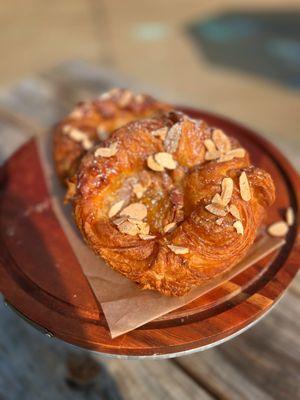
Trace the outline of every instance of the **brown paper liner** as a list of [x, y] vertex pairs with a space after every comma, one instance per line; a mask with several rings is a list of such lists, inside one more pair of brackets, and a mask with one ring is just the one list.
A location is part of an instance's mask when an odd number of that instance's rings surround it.
[[252, 246], [247, 255], [241, 262], [223, 274], [194, 289], [184, 297], [167, 297], [151, 290], [142, 290], [134, 283], [113, 270], [99, 257], [94, 254], [84, 242], [72, 218], [71, 207], [63, 204], [65, 192], [56, 175], [51, 154], [52, 144], [50, 134], [42, 134], [37, 139], [41, 162], [49, 191], [50, 199], [55, 213], [91, 287], [103, 310], [112, 338], [116, 337], [143, 325], [169, 312], [179, 308], [189, 303], [237, 275], [280, 247], [285, 243], [284, 239], [271, 237], [264, 235]]

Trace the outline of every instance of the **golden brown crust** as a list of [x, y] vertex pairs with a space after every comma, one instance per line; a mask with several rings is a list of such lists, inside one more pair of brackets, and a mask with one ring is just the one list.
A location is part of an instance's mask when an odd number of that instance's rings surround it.
[[[266, 210], [274, 200], [275, 192], [273, 182], [269, 174], [250, 165], [249, 156], [235, 140], [225, 137], [202, 121], [194, 121], [179, 113], [171, 113], [165, 117], [132, 122], [116, 131], [98, 148], [116, 146], [117, 153], [109, 157], [96, 156], [97, 149], [89, 152], [82, 160], [70, 193], [73, 203], [76, 222], [89, 245], [115, 269], [144, 288], [157, 290], [166, 295], [182, 296], [192, 288], [232, 267], [243, 257], [253, 242]], [[147, 161], [149, 157], [167, 164], [170, 169], [159, 171], [149, 168]], [[143, 204], [135, 209], [137, 219], [129, 220], [126, 208], [130, 204], [136, 207], [136, 203]], [[109, 218], [110, 207], [117, 205], [122, 211]], [[160, 128], [167, 128], [167, 136], [163, 139], [155, 134]], [[134, 189], [138, 183], [143, 189], [138, 199]], [[145, 205], [147, 215], [143, 220], [143, 227], [139, 219]], [[136, 229], [144, 228], [149, 232], [140, 236]], [[170, 160], [170, 154], [176, 164], [175, 170]], [[156, 156], [167, 151], [169, 156]], [[230, 213], [230, 208], [233, 204], [236, 208]], [[241, 198], [249, 195], [247, 202]], [[241, 184], [241, 174], [245, 179]], [[212, 161], [205, 158], [215, 157]]]
[[114, 89], [109, 92], [105, 93], [96, 100], [81, 103], [60, 123], [54, 128], [53, 149], [53, 154], [57, 173], [63, 183], [73, 176], [76, 171], [82, 156], [92, 147], [109, 136], [111, 132], [123, 125], [133, 120], [154, 116], [171, 109], [169, 105], [162, 103], [147, 95], [135, 94], [128, 90], [124, 89]]

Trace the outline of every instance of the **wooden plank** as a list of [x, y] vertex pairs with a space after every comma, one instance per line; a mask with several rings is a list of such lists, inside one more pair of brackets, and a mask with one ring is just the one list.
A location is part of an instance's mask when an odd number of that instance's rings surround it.
[[[179, 365], [218, 398], [249, 398], [248, 392], [260, 399], [277, 398], [277, 391], [282, 396], [284, 386], [292, 385], [286, 391], [284, 398], [296, 398], [299, 393], [295, 372], [299, 366], [293, 358], [300, 356], [296, 350], [300, 339], [295, 328], [300, 329], [296, 321], [296, 300], [299, 301], [299, 277], [298, 284], [293, 285], [290, 292], [270, 315], [254, 329], [234, 341], [215, 349], [179, 360]], [[44, 343], [50, 341], [36, 332], [26, 340], [24, 329], [19, 328], [19, 323], [29, 327], [8, 311], [0, 307], [0, 395], [6, 399], [5, 394], [8, 388], [7, 382], [13, 383], [12, 400], [18, 397], [25, 387], [29, 398], [59, 398], [60, 392], [65, 395], [60, 398], [68, 398], [60, 377], [57, 381], [53, 380], [53, 369], [63, 370], [63, 358], [55, 355], [46, 366], [46, 371], [52, 377], [50, 382], [45, 376], [41, 381], [47, 388], [53, 385], [57, 397], [47, 397], [40, 387], [36, 388], [40, 362], [44, 357], [44, 348], [46, 354], [55, 352], [57, 341], [52, 340], [49, 349]], [[65, 66], [61, 69], [57, 68], [55, 72], [20, 86], [9, 92], [0, 95], [0, 105], [10, 110], [18, 112], [46, 126], [50, 126], [58, 118], [82, 95], [87, 81], [89, 86], [88, 94], [93, 87], [101, 88], [101, 84], [93, 86], [99, 79], [96, 72], [90, 74], [87, 66], [83, 69], [74, 65]], [[125, 379], [142, 384], [135, 376], [136, 370], [143, 367], [143, 376], [151, 376], [153, 369], [159, 370], [157, 365], [165, 365], [159, 372], [159, 378], [164, 379], [164, 371], [183, 382], [184, 387], [188, 388], [192, 381], [184, 376], [178, 375], [168, 361], [161, 364], [150, 362], [148, 370], [144, 365], [145, 361], [130, 364], [136, 366], [128, 368], [129, 363], [111, 360], [105, 361], [110, 371], [119, 376], [120, 387], [131, 397], [132, 391], [123, 380]], [[6, 122], [1, 124], [1, 144], [5, 143], [6, 148], [2, 151], [2, 160], [28, 136], [28, 132], [23, 134], [15, 125]], [[168, 387], [173, 384], [168, 381], [167, 386], [161, 390], [171, 396], [182, 394], [177, 386], [175, 395]], [[32, 349], [29, 345], [37, 344], [39, 358], [31, 359]], [[28, 353], [21, 352], [18, 357], [19, 341], [28, 347]], [[62, 343], [57, 353], [66, 354], [70, 348]], [[61, 83], [59, 76], [67, 77], [74, 76], [67, 85]], [[61, 85], [64, 90], [69, 88], [70, 96], [62, 97]], [[150, 397], [155, 381], [151, 381], [151, 387], [145, 390]], [[284, 348], [284, 369], [281, 360], [281, 348]], [[74, 83], [75, 77], [79, 79], [80, 91]], [[15, 342], [9, 342], [9, 337], [15, 334]], [[4, 366], [10, 372], [3, 374]], [[117, 399], [116, 389], [111, 389]], [[241, 353], [246, 361], [240, 361]], [[12, 141], [8, 141], [8, 137], [15, 137]], [[127, 369], [132, 372], [126, 377]], [[121, 371], [114, 365], [121, 365]], [[104, 375], [107, 381], [113, 379]], [[75, 399], [80, 395], [72, 393]], [[7, 313], [12, 316], [7, 319]], [[289, 347], [294, 350], [288, 352]]]
[[233, 400], [246, 399], [257, 399], [261, 400], [274, 399], [295, 399], [300, 397], [299, 373], [300, 367], [300, 353], [299, 342], [300, 322], [297, 318], [299, 299], [289, 292], [269, 315], [254, 328], [228, 343], [205, 352], [177, 359], [175, 363], [180, 366], [196, 380], [205, 387], [213, 389], [220, 398]]
[[89, 1], [82, 0], [52, 0], [41, 5], [40, 0], [26, 0], [24, 7], [20, 7], [18, 0], [14, 0], [7, 2], [2, 2], [0, 10], [0, 17], [2, 32], [0, 39], [0, 45], [2, 57], [0, 84], [6, 85], [19, 79], [50, 67], [64, 60], [80, 56], [89, 60], [104, 60], [105, 34], [105, 30], [101, 31], [95, 30], [95, 25], [103, 26], [104, 13], [98, 13], [96, 22]]
[[[7, 233], [1, 240], [1, 261], [0, 265], [2, 281], [0, 289], [15, 306], [24, 314], [59, 337], [71, 343], [110, 354], [141, 355], [174, 354], [178, 352], [202, 347], [223, 339], [243, 328], [263, 314], [282, 292], [293, 278], [298, 269], [298, 253], [296, 247], [290, 254], [289, 262], [282, 261], [278, 266], [278, 260], [260, 261], [260, 268], [266, 272], [262, 275], [257, 274], [257, 268], [249, 269], [235, 281], [242, 288], [243, 296], [236, 293], [229, 301], [227, 291], [224, 297], [218, 291], [210, 292], [209, 307], [203, 306], [204, 296], [185, 306], [185, 314], [180, 316], [175, 312], [167, 315], [159, 323], [154, 321], [140, 330], [133, 331], [115, 341], [111, 340], [106, 329], [104, 316], [100, 313], [69, 244], [50, 207], [46, 208], [43, 212], [27, 214], [26, 223], [15, 223], [22, 218], [22, 210], [31, 209], [33, 204], [44, 204], [48, 196], [35, 144], [32, 140], [6, 164], [6, 169], [9, 179], [1, 200], [2, 205], [0, 221], [2, 230]], [[237, 125], [230, 125], [221, 119], [216, 119], [214, 125], [226, 128], [245, 141], [254, 156], [260, 160], [260, 164], [273, 174], [279, 194], [275, 205], [268, 214], [267, 223], [278, 217], [277, 210], [286, 209], [293, 197], [293, 189], [288, 188], [283, 174], [296, 181], [297, 177], [289, 173], [288, 166], [275, 149], [263, 143], [262, 139], [251, 134]], [[266, 286], [263, 293], [265, 300], [247, 301], [247, 292], [257, 290], [262, 285]], [[287, 244], [280, 255], [287, 255], [289, 251], [288, 245], [293, 243], [292, 231], [287, 238]], [[198, 113], [194, 110], [193, 116], [213, 121], [214, 116]], [[282, 168], [280, 172], [268, 154], [272, 154]], [[273, 278], [276, 268], [280, 268], [280, 272]], [[182, 318], [186, 318], [188, 323], [184, 326]], [[13, 255], [14, 263], [9, 255]], [[267, 292], [268, 285], [272, 289]], [[58, 271], [57, 260], [60, 266]], [[271, 284], [265, 285], [270, 280]]]
[[[69, 346], [57, 340], [48, 338], [35, 330], [1, 303], [0, 309], [0, 398], [5, 400], [28, 399], [81, 399], [86, 398], [86, 392], [75, 392], [68, 385], [66, 381], [68, 374], [66, 363], [67, 358], [70, 353], [80, 354]], [[101, 373], [93, 388], [89, 398], [94, 399], [102, 398], [106, 394], [108, 399], [121, 399], [118, 389], [114, 380], [105, 367], [103, 366]]]
[[[87, 392], [74, 392], [65, 381], [68, 376], [66, 361], [74, 351], [72, 347], [62, 342], [48, 338], [35, 331], [25, 322], [1, 305], [0, 314], [0, 397], [5, 396], [9, 389], [10, 396], [13, 400], [19, 398], [20, 394], [26, 392], [26, 398], [52, 399], [85, 398]], [[59, 81], [50, 85], [46, 80], [41, 78], [31, 79], [23, 82], [11, 91], [1, 94], [0, 103], [3, 109], [1, 114], [0, 108], [1, 130], [5, 133], [1, 137], [1, 163], [22, 143], [35, 133], [34, 129], [30, 132], [30, 123], [40, 125], [44, 127], [51, 126], [82, 94], [80, 87], [73, 84], [75, 79], [81, 82], [82, 87], [88, 87], [86, 76], [94, 81], [98, 81], [97, 90], [104, 90], [112, 85], [103, 73], [92, 74], [92, 70], [80, 79], [81, 68], [77, 67], [80, 63], [71, 66], [69, 75], [66, 69], [62, 69], [62, 75], [58, 72], [58, 76], [64, 80], [63, 86]], [[169, 361], [154, 364], [150, 362], [137, 361], [128, 368], [125, 361], [109, 360], [103, 362], [101, 358], [96, 357], [101, 366], [100, 375], [88, 393], [90, 399], [102, 397], [109, 399], [140, 399], [140, 393], [136, 393], [136, 386], [129, 385], [130, 382], [142, 387], [141, 392], [146, 400], [152, 398], [154, 392], [157, 399], [172, 398], [176, 399], [189, 398], [199, 398], [208, 399], [213, 398]], [[70, 96], [62, 101], [60, 95], [62, 89], [66, 90], [69, 86]], [[87, 352], [78, 350], [75, 355], [80, 357]], [[21, 128], [22, 122], [28, 123], [25, 130]], [[148, 381], [143, 382], [144, 377], [153, 377]], [[13, 113], [17, 113], [18, 117], [14, 119]], [[54, 81], [55, 71], [51, 75]], [[155, 367], [156, 374], [152, 374]], [[49, 388], [45, 394], [45, 387]], [[175, 377], [176, 383], [172, 382]]]
[[214, 398], [191, 379], [187, 374], [176, 367], [176, 365], [166, 360], [159, 361], [149, 360], [138, 361], [138, 360], [127, 361], [121, 360], [118, 361], [111, 359], [105, 362], [108, 369], [120, 383], [121, 392], [125, 397], [130, 399], [135, 398], [138, 387], [139, 389], [139, 399], [151, 400], [154, 399], [176, 399], [181, 400], [186, 398], [190, 400], [195, 399], [209, 399]]
[[[169, 361], [128, 361], [104, 358], [97, 355], [93, 355], [52, 338], [48, 338], [37, 331], [2, 304], [0, 308], [0, 398], [7, 400], [16, 400], [21, 398], [25, 400], [39, 399], [43, 400], [94, 399], [104, 398], [108, 400], [113, 399], [133, 400], [148, 399], [174, 399], [204, 400], [213, 398], [187, 375]], [[74, 365], [74, 358], [92, 366], [96, 361], [100, 367], [90, 385], [69, 386], [68, 381], [70, 374], [69, 367], [71, 359]], [[81, 370], [81, 378], [77, 377], [76, 382], [85, 380]]]

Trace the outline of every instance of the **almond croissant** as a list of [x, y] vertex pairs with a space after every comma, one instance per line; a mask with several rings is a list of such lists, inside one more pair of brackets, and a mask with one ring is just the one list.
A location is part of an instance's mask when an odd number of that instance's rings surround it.
[[106, 139], [112, 131], [133, 120], [156, 115], [172, 108], [168, 105], [160, 102], [147, 95], [138, 94], [136, 95], [130, 91], [125, 89], [114, 89], [109, 92], [103, 94], [96, 100], [79, 103], [70, 115], [57, 125], [54, 131], [53, 154], [57, 173], [63, 183], [73, 176], [76, 171], [81, 158], [87, 151], [102, 140]]
[[187, 293], [192, 287], [197, 286], [230, 268], [242, 259], [254, 240], [267, 208], [273, 203], [275, 194], [274, 184], [268, 173], [251, 165], [247, 151], [241, 147], [237, 141], [227, 136], [219, 129], [212, 128], [202, 121], [195, 121], [180, 113], [172, 112], [162, 117], [132, 122], [116, 130], [108, 139], [84, 156], [77, 172], [69, 186], [68, 197], [72, 200], [76, 222], [87, 242], [96, 253], [102, 257], [115, 269], [144, 288], [156, 290], [166, 295], [181, 296]]

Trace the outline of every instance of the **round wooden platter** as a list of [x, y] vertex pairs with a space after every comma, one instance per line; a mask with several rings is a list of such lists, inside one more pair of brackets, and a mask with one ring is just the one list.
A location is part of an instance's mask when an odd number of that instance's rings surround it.
[[50, 334], [72, 344], [110, 355], [129, 357], [169, 357], [207, 348], [222, 342], [236, 335], [255, 323], [277, 302], [297, 273], [300, 251], [298, 231], [299, 187], [299, 177], [290, 164], [277, 149], [250, 130], [224, 118], [193, 109], [180, 108], [192, 117], [205, 119], [208, 123], [221, 128], [229, 134], [237, 138], [250, 153], [254, 163], [270, 172], [276, 184], [277, 200], [268, 215], [267, 224], [282, 218], [282, 212], [290, 205], [296, 213], [296, 223], [289, 231], [285, 245], [275, 253], [265, 258], [233, 279], [185, 306], [115, 339], [111, 339], [101, 307], [96, 300], [52, 209], [37, 150], [35, 140], [31, 140], [16, 152], [0, 170], [1, 183], [0, 202], [0, 290], [9, 303], [24, 317]]

